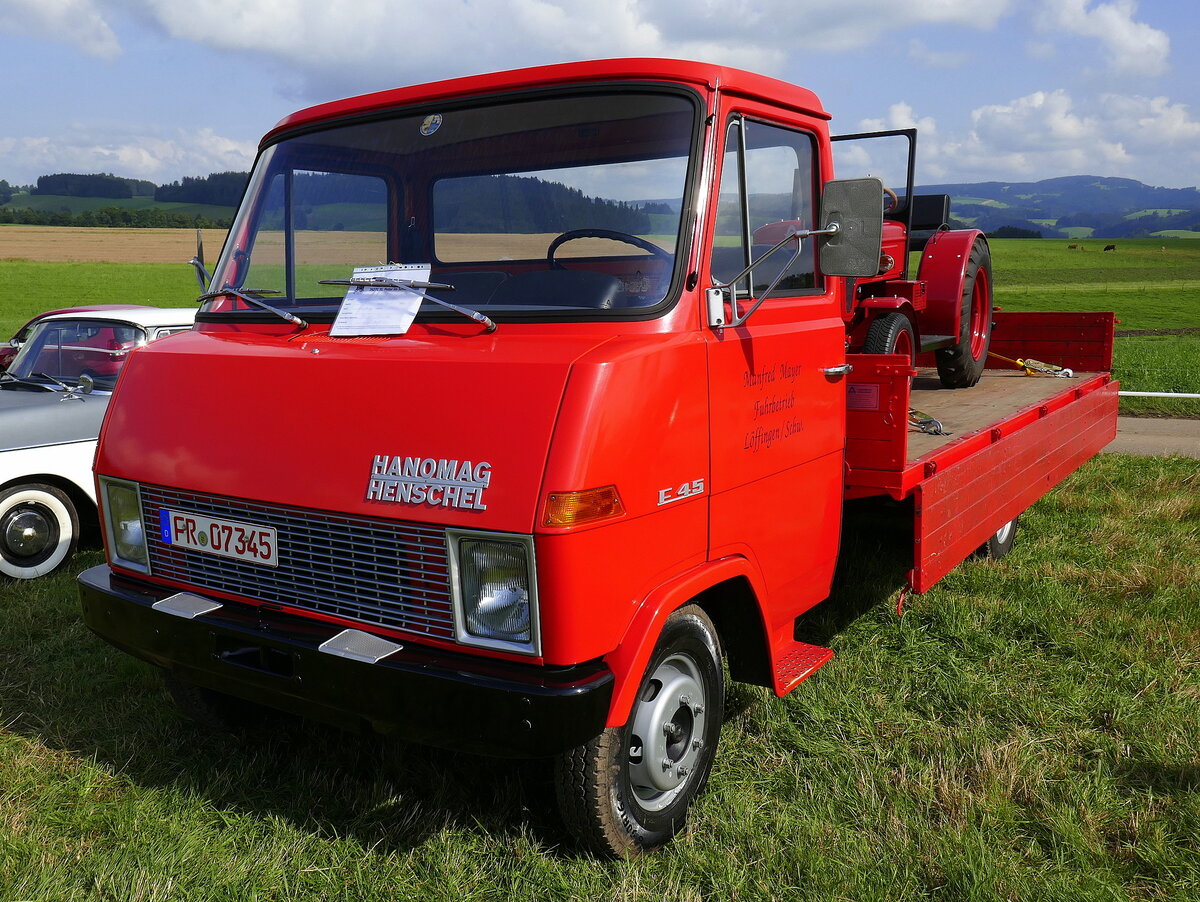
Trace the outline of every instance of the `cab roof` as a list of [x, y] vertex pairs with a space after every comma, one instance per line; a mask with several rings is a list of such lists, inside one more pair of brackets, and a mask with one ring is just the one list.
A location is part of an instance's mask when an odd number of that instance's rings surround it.
[[263, 138], [262, 145], [270, 144], [280, 133], [350, 116], [362, 115], [410, 105], [460, 99], [474, 96], [605, 81], [635, 81], [685, 84], [706, 91], [718, 91], [770, 102], [826, 119], [831, 118], [813, 92], [779, 80], [733, 68], [693, 61], [647, 58], [628, 58], [568, 63], [519, 69], [452, 79], [377, 92], [325, 103], [302, 110], [285, 117]]

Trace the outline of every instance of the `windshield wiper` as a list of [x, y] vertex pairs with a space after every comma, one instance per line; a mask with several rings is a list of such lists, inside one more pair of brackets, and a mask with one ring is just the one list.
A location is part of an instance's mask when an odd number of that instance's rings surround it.
[[203, 294], [197, 299], [199, 304], [219, 297], [231, 295], [271, 313], [303, 329], [309, 325], [306, 321], [288, 312], [267, 304], [260, 296], [267, 294], [279, 294], [279, 291], [271, 289], [247, 289], [241, 290], [228, 287]]
[[[24, 386], [28, 386], [36, 389], [40, 391], [54, 391], [49, 386], [43, 383], [26, 378], [17, 376], [8, 371], [0, 372], [0, 382], [9, 382]], [[32, 374], [33, 375], [44, 375], [39, 373]], [[48, 379], [50, 377], [43, 377]]]
[[427, 294], [425, 290], [454, 290], [454, 285], [410, 280], [399, 280], [383, 278], [363, 278], [361, 279], [340, 279], [320, 280], [320, 284], [339, 285], [367, 288], [393, 288], [411, 290], [426, 300], [457, 313], [485, 326], [485, 333], [494, 332], [497, 327], [494, 321], [481, 312], [465, 307], [452, 304]]

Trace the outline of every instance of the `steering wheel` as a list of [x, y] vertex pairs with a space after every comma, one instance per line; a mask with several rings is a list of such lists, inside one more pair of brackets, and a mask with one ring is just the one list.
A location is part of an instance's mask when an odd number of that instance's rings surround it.
[[894, 190], [884, 185], [882, 189], [885, 196], [884, 209], [885, 213], [896, 210], [899, 205], [898, 195]]
[[674, 256], [669, 252], [647, 240], [631, 234], [614, 230], [598, 228], [582, 228], [567, 231], [554, 238], [547, 249], [547, 262], [550, 269], [564, 269], [562, 265], [555, 260], [554, 255], [556, 250], [565, 243], [576, 239], [587, 238], [603, 238], [623, 242], [647, 251], [652, 255], [669, 262]]

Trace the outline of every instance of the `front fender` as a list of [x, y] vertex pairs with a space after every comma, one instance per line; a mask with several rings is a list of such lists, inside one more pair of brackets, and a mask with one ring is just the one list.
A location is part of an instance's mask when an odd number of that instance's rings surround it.
[[756, 597], [763, 597], [762, 579], [756, 568], [745, 557], [731, 556], [703, 564], [660, 585], [644, 599], [617, 648], [604, 658], [616, 679], [606, 727], [621, 726], [628, 720], [645, 670], [666, 620], [675, 611], [709, 588], [739, 577], [746, 579]]

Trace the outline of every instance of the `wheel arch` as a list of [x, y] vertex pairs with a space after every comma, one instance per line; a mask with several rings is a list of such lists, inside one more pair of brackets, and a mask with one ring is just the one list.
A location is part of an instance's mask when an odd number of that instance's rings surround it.
[[64, 493], [71, 502], [79, 519], [81, 538], [89, 544], [100, 544], [100, 531], [97, 504], [86, 490], [74, 481], [63, 476], [49, 473], [32, 473], [10, 479], [0, 485], [0, 491], [16, 486], [32, 484], [47, 485], [58, 489]]
[[751, 564], [742, 557], [731, 557], [705, 564], [662, 585], [649, 594], [643, 602], [616, 650], [605, 658], [616, 679], [607, 724], [611, 727], [623, 725], [630, 715], [643, 674], [667, 620], [673, 612], [690, 603], [698, 604], [712, 621], [729, 664], [731, 679], [772, 686], [768, 640], [760, 606], [761, 583]]

